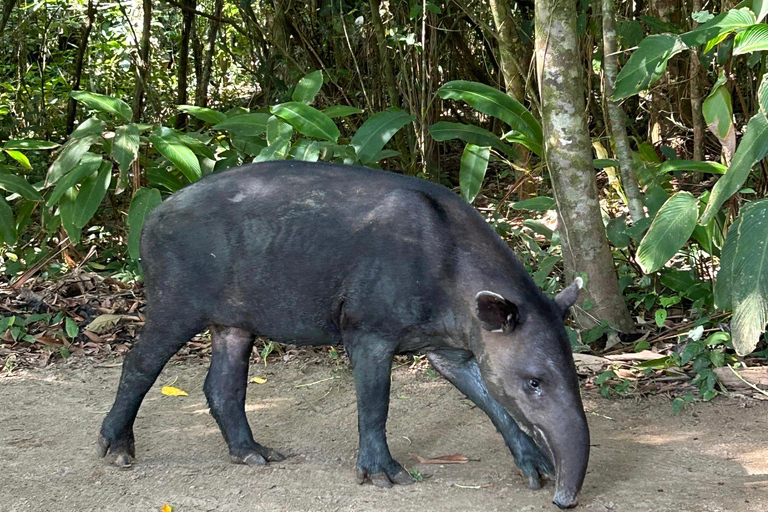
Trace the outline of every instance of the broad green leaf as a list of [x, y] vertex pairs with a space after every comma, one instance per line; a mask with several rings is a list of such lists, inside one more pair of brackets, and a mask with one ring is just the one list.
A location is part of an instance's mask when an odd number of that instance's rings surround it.
[[768, 321], [768, 199], [760, 199], [746, 205], [728, 232], [721, 256], [721, 268], [718, 274], [715, 291], [717, 304], [720, 309], [733, 308], [733, 316], [731, 322], [732, 341], [737, 353], [742, 356], [752, 352], [759, 341]]
[[[762, 79], [761, 84], [758, 90], [758, 95], [757, 95], [760, 111], [768, 119], [768, 74], [765, 74]], [[768, 4], [768, 1], [765, 2]]]
[[59, 155], [49, 168], [46, 181], [49, 184], [54, 184], [63, 176], [71, 170], [78, 164], [85, 153], [89, 150], [91, 146], [101, 135], [95, 134], [90, 134], [84, 137], [76, 139], [71, 139], [65, 145]]
[[249, 156], [256, 156], [267, 146], [266, 141], [262, 136], [232, 136], [231, 139], [233, 147]]
[[436, 91], [442, 99], [451, 99], [464, 101], [478, 111], [502, 120], [514, 130], [524, 135], [529, 139], [542, 145], [543, 137], [541, 125], [525, 107], [517, 101], [506, 94], [490, 86], [475, 82], [459, 80], [446, 83]]
[[460, 184], [461, 194], [467, 202], [472, 203], [481, 190], [483, 180], [488, 166], [490, 155], [490, 147], [483, 147], [472, 144], [467, 144], [464, 150], [461, 158], [460, 173]]
[[689, 239], [695, 227], [698, 214], [698, 200], [689, 192], [683, 191], [677, 193], [668, 199], [657, 213], [648, 231], [638, 247], [637, 260], [644, 273], [648, 274], [658, 270], [677, 253]]
[[331, 118], [314, 108], [299, 102], [287, 102], [282, 104], [274, 106], [270, 108], [271, 113], [290, 123], [297, 131], [306, 136], [336, 142], [340, 135], [339, 130]]
[[389, 149], [383, 149], [373, 156], [371, 161], [376, 163], [384, 159], [397, 157], [401, 155], [400, 151]]
[[0, 188], [10, 193], [17, 193], [27, 199], [34, 201], [38, 201], [42, 199], [40, 195], [23, 177], [8, 173], [0, 172]]
[[768, 119], [759, 111], [755, 116], [750, 119], [747, 125], [746, 130], [733, 156], [730, 167], [714, 186], [707, 206], [698, 223], [705, 226], [712, 220], [724, 202], [734, 194], [739, 191], [746, 180], [753, 166], [768, 154]]
[[76, 227], [81, 228], [85, 226], [92, 218], [105, 196], [111, 182], [112, 166], [110, 162], [103, 162], [98, 172], [94, 175], [89, 176], [83, 180], [82, 185], [77, 196], [73, 218], [73, 222]]
[[178, 105], [177, 108], [183, 112], [185, 112], [194, 117], [206, 123], [214, 125], [218, 123], [221, 123], [227, 120], [226, 114], [213, 109], [189, 105]]
[[181, 178], [176, 175], [175, 171], [171, 171], [165, 168], [155, 167], [151, 167], [146, 170], [147, 179], [150, 185], [160, 186], [172, 192], [174, 192], [184, 187], [186, 183]]
[[27, 157], [23, 153], [19, 152], [21, 151], [4, 149], [7, 154], [12, 158], [22, 165], [22, 167], [28, 170], [33, 169]]
[[755, 24], [736, 34], [734, 42], [733, 51], [734, 56], [752, 52], [768, 50], [768, 24]]
[[606, 223], [606, 234], [609, 240], [614, 247], [621, 248], [627, 247], [630, 242], [630, 237], [626, 232], [627, 228], [626, 221], [626, 215], [622, 215], [611, 219]]
[[92, 135], [97, 135], [101, 136], [105, 128], [104, 122], [99, 119], [95, 115], [79, 124], [70, 136], [70, 141], [76, 139]]
[[59, 144], [47, 141], [42, 141], [30, 139], [20, 139], [16, 140], [10, 140], [5, 143], [2, 149], [13, 150], [44, 150], [53, 149], [59, 146]]
[[292, 159], [304, 161], [315, 162], [319, 160], [320, 146], [317, 141], [311, 141], [303, 139], [294, 144], [290, 152]]
[[65, 330], [69, 338], [74, 339], [79, 333], [79, 328], [76, 322], [67, 316], [65, 319]]
[[667, 160], [661, 165], [660, 172], [664, 173], [676, 171], [693, 171], [717, 174], [722, 174], [726, 171], [727, 167], [724, 165], [716, 162], [708, 161], [682, 160]]
[[[731, 33], [738, 29], [754, 24], [756, 20], [751, 10], [745, 6], [740, 8], [734, 8], [725, 13], [721, 13], [695, 29], [680, 36], [683, 42], [689, 46], [697, 46], [706, 44], [705, 53], [717, 44], [721, 42]], [[742, 2], [740, 6], [745, 5]]]
[[469, 143], [481, 146], [489, 146], [502, 152], [510, 159], [516, 159], [516, 154], [513, 148], [499, 139], [496, 135], [489, 131], [476, 126], [450, 122], [441, 121], [429, 127], [430, 135], [438, 142], [454, 139], [459, 139]]
[[331, 118], [345, 117], [356, 114], [360, 114], [364, 111], [355, 107], [344, 105], [335, 105], [327, 108], [322, 111], [326, 115]]
[[127, 173], [130, 169], [132, 163], [138, 156], [140, 137], [138, 127], [132, 123], [117, 128], [114, 133], [116, 133], [112, 147], [112, 156], [117, 163], [121, 173]]
[[89, 152], [84, 154], [79, 164], [62, 178], [57, 182], [53, 192], [48, 199], [47, 206], [51, 207], [56, 204], [63, 195], [67, 191], [85, 178], [97, 172], [101, 166], [103, 161], [101, 157]]
[[613, 97], [614, 100], [620, 100], [636, 94], [645, 89], [661, 77], [665, 70], [669, 59], [684, 50], [686, 46], [681, 40], [679, 36], [668, 34], [650, 35], [642, 41], [617, 76]]
[[13, 211], [10, 205], [6, 202], [4, 198], [0, 196], [0, 240], [9, 246], [13, 245], [16, 241], [17, 236], [16, 229], [16, 225], [14, 219]]
[[304, 76], [296, 86], [292, 95], [292, 99], [297, 102], [308, 104], [311, 104], [319, 91], [323, 84], [323, 72], [319, 69]]
[[657, 309], [655, 313], [655, 322], [658, 328], [662, 328], [667, 318], [667, 311], [664, 309]]
[[137, 260], [140, 256], [140, 237], [143, 225], [148, 214], [162, 202], [160, 191], [156, 189], [148, 188], [140, 188], [133, 197], [130, 206], [128, 216], [128, 225], [129, 229], [128, 244], [129, 254], [132, 259]]
[[374, 158], [384, 147], [398, 130], [415, 119], [413, 116], [401, 110], [394, 109], [375, 114], [366, 120], [360, 127], [352, 138], [350, 144], [355, 150], [358, 160], [364, 164], [368, 164], [374, 162]]
[[619, 164], [618, 160], [613, 159], [601, 158], [595, 158], [593, 161], [593, 166], [598, 169], [603, 169], [611, 167], [617, 167]]
[[72, 91], [71, 96], [80, 102], [95, 110], [112, 114], [121, 118], [125, 121], [131, 121], [132, 113], [130, 106], [122, 100], [118, 98], [114, 98], [100, 94], [86, 92], [84, 91]]
[[171, 162], [190, 182], [194, 182], [198, 180], [202, 177], [202, 173], [199, 161], [195, 154], [185, 145], [172, 137], [163, 138], [156, 134], [152, 134], [149, 138], [156, 150]]
[[502, 139], [508, 142], [521, 144], [533, 152], [538, 156], [543, 156], [543, 141], [541, 140], [536, 141], [527, 136], [514, 131], [510, 131], [502, 136]]
[[543, 211], [555, 209], [556, 204], [553, 198], [545, 196], [540, 196], [513, 203], [512, 206], [515, 209], [531, 211]]
[[748, 3], [750, 10], [755, 14], [756, 22], [762, 21], [764, 17], [768, 14], [768, 1], [764, 0], [754, 0], [750, 1], [748, 0], [745, 2], [741, 2], [737, 7]]
[[262, 150], [259, 154], [253, 161], [256, 162], [272, 161], [277, 160], [285, 160], [288, 155], [288, 152], [290, 148], [290, 140], [283, 138], [277, 140], [272, 144]]
[[236, 135], [251, 136], [255, 136], [263, 133], [266, 129], [270, 115], [263, 113], [254, 113], [250, 114], [243, 114], [230, 117], [223, 121], [211, 127], [217, 130], [224, 130]]
[[702, 112], [709, 129], [719, 140], [724, 147], [726, 147], [731, 156], [735, 150], [736, 144], [731, 97], [726, 87], [727, 80], [724, 73], [721, 72], [719, 77], [708, 96], [704, 101], [702, 107]]
[[58, 203], [60, 215], [61, 224], [71, 241], [75, 244], [79, 243], [81, 234], [81, 229], [76, 226], [74, 222], [75, 209], [77, 196], [77, 190], [73, 188], [69, 188], [64, 193]]
[[268, 145], [272, 145], [279, 139], [290, 139], [293, 134], [293, 128], [290, 124], [275, 116], [271, 116], [267, 123], [266, 136]]

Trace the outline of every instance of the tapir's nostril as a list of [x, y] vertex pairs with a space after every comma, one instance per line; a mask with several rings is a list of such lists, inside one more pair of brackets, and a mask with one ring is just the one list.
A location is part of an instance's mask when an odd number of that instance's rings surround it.
[[552, 502], [561, 509], [568, 509], [573, 508], [577, 506], [578, 502], [576, 499], [571, 500], [567, 500], [562, 502], [556, 499]]

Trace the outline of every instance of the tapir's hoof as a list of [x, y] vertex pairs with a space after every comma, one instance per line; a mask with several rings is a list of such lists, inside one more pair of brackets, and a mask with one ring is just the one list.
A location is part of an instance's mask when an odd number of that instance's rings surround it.
[[394, 484], [403, 485], [409, 485], [415, 482], [413, 477], [403, 468], [398, 463], [393, 461], [393, 467], [387, 471], [381, 471], [374, 473], [358, 466], [357, 469], [357, 480], [358, 484], [363, 484], [368, 478], [375, 486], [383, 488], [391, 488]]
[[101, 433], [97, 441], [99, 457], [107, 457], [107, 462], [117, 467], [125, 469], [131, 467], [133, 458], [135, 458], [135, 446], [132, 434], [123, 440], [113, 439], [109, 439]]
[[263, 466], [270, 462], [278, 462], [283, 460], [287, 457], [272, 449], [256, 444], [256, 446], [245, 450], [234, 452], [230, 452], [230, 459], [233, 463], [250, 465], [251, 466]]

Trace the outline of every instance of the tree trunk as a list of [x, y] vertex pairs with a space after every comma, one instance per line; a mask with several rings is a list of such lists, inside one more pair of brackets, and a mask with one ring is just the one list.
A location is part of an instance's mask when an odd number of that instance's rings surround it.
[[[96, 10], [93, 0], [88, 0], [87, 15], [75, 60], [75, 66], [74, 77], [71, 90], [74, 91], [80, 90], [80, 85], [85, 57], [87, 50], [90, 33], [95, 20]], [[66, 134], [69, 135], [74, 129], [74, 124], [77, 113], [77, 103], [74, 98], [70, 97], [68, 105], [66, 128]]]
[[576, 30], [575, 0], [535, 0], [535, 45], [546, 159], [557, 203], [565, 269], [568, 280], [572, 280], [576, 273], [584, 273], [589, 277], [580, 303], [591, 301], [591, 308], [576, 308], [576, 319], [584, 328], [605, 321], [615, 329], [626, 332], [632, 330], [632, 321], [621, 294], [616, 273], [601, 217], [597, 186], [592, 164], [591, 142], [585, 111], [585, 80]]
[[[690, 88], [693, 132], [694, 136], [693, 159], [699, 161], [703, 161], [704, 142], [705, 132], [704, 128], [705, 124], [702, 110], [703, 98], [701, 80], [701, 67], [699, 51], [699, 47], [692, 47], [690, 55], [690, 65], [689, 69], [690, 79]], [[693, 7], [692, 12], [697, 12], [701, 11], [701, 0], [693, 0]], [[692, 173], [692, 177], [697, 178], [695, 181], [700, 181], [701, 173]], [[695, 29], [699, 24], [693, 21], [691, 29]]]
[[621, 105], [611, 99], [613, 93], [618, 72], [618, 54], [615, 12], [613, 0], [602, 0], [602, 13], [604, 53], [603, 57], [604, 77], [604, 91], [609, 121], [608, 125], [614, 141], [616, 155], [619, 162], [619, 166], [624, 193], [632, 220], [636, 222], [645, 217], [644, 208], [644, 202], [638, 184], [637, 175], [626, 129], [626, 115]]
[[138, 60], [135, 71], [136, 75], [136, 80], [132, 108], [132, 112], [134, 121], [139, 122], [142, 116], [146, 86], [150, 73], [150, 45], [152, 10], [152, 0], [143, 0], [143, 21], [142, 36], [140, 44]]
[[390, 106], [399, 107], [399, 96], [396, 86], [392, 60], [387, 49], [387, 44], [386, 35], [380, 15], [380, 0], [370, 0], [371, 17], [377, 42], [379, 60], [380, 64], [383, 69]]
[[[182, 11], [182, 18], [183, 20], [178, 63], [178, 84], [177, 105], [183, 105], [187, 104], [188, 89], [189, 52], [190, 40], [195, 17], [194, 11], [196, 7], [196, 0], [184, 0], [183, 5], [189, 8]], [[179, 112], [176, 119], [175, 126], [178, 129], [184, 128], [187, 124], [188, 120], [188, 115], [184, 112]]]
[[208, 35], [208, 47], [205, 53], [204, 62], [202, 66], [202, 71], [198, 81], [198, 86], [196, 92], [196, 105], [202, 107], [207, 107], [208, 103], [208, 88], [212, 72], [213, 58], [215, 51], [220, 24], [218, 20], [221, 16], [223, 8], [223, 0], [216, 0], [214, 7], [214, 17], [210, 21], [210, 25]]

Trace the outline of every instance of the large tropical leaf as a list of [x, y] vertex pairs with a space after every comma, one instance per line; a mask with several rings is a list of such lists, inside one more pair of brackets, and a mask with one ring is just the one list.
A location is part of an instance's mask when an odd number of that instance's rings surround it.
[[768, 24], [755, 24], [736, 34], [733, 47], [733, 55], [735, 56], [752, 52], [768, 50]]
[[112, 147], [112, 156], [117, 163], [121, 173], [127, 173], [132, 163], [138, 156], [140, 136], [138, 127], [135, 124], [131, 123], [126, 125], [118, 127], [115, 131], [115, 136]]
[[300, 80], [296, 86], [292, 95], [292, 99], [297, 102], [308, 104], [311, 104], [319, 91], [323, 84], [323, 73], [321, 70], [317, 70], [308, 74]]
[[741, 2], [740, 8], [734, 8], [725, 13], [722, 13], [691, 31], [681, 35], [682, 41], [689, 46], [695, 46], [707, 44], [706, 51], [725, 39], [730, 34], [736, 30], [754, 24], [756, 19], [752, 11]]
[[704, 225], [710, 222], [724, 202], [734, 194], [739, 191], [746, 180], [753, 166], [768, 154], [768, 119], [760, 111], [749, 120], [744, 134], [733, 156], [730, 167], [714, 186], [707, 206], [698, 223]]
[[17, 193], [29, 200], [37, 201], [43, 199], [40, 195], [25, 179], [20, 176], [4, 172], [0, 172], [0, 188], [11, 193]]
[[553, 198], [546, 196], [540, 196], [512, 203], [513, 209], [532, 211], [545, 211], [555, 209], [556, 204]]
[[318, 161], [320, 152], [320, 145], [318, 141], [312, 141], [305, 139], [303, 139], [294, 144], [290, 151], [290, 155], [296, 160], [314, 162]]
[[476, 126], [450, 122], [441, 121], [430, 126], [429, 130], [432, 137], [437, 141], [444, 141], [454, 139], [459, 139], [465, 142], [481, 146], [489, 146], [502, 152], [510, 159], [516, 158], [516, 154], [513, 148], [499, 139], [496, 135], [489, 131]]
[[131, 121], [132, 113], [130, 106], [122, 100], [118, 98], [114, 98], [100, 94], [86, 92], [84, 91], [72, 91], [71, 96], [78, 101], [95, 110], [112, 114], [117, 116], [126, 121]]
[[252, 113], [248, 114], [242, 114], [231, 117], [211, 127], [217, 130], [224, 130], [236, 135], [249, 136], [255, 136], [263, 133], [266, 129], [270, 115], [263, 113]]
[[380, 112], [372, 116], [363, 123], [352, 138], [350, 143], [355, 150], [358, 160], [364, 164], [372, 163], [377, 155], [398, 130], [415, 119], [413, 116], [399, 109], [393, 109], [384, 112]]
[[460, 183], [461, 195], [470, 203], [472, 203], [481, 190], [483, 180], [488, 166], [490, 155], [490, 147], [483, 147], [472, 144], [467, 144], [462, 155], [460, 169]]
[[89, 150], [91, 146], [101, 135], [93, 133], [84, 137], [76, 139], [71, 139], [64, 147], [59, 155], [49, 168], [46, 181], [49, 185], [55, 183], [78, 164], [85, 153]]
[[20, 164], [21, 164], [23, 168], [29, 170], [33, 169], [28, 159], [24, 154], [17, 150], [4, 149], [5, 153]]
[[293, 101], [277, 105], [270, 108], [271, 113], [290, 123], [295, 129], [305, 136], [327, 140], [333, 142], [337, 141], [340, 133], [338, 128], [330, 117], [314, 108], [302, 103]]
[[252, 161], [257, 162], [284, 160], [287, 158], [290, 147], [290, 139], [284, 138], [279, 138], [268, 146], [262, 149], [258, 156]]
[[293, 134], [293, 128], [290, 124], [275, 116], [271, 116], [267, 123], [266, 138], [268, 145], [272, 145], [279, 139], [290, 139]]
[[722, 174], [726, 171], [727, 167], [724, 165], [716, 162], [708, 161], [682, 160], [666, 160], [661, 166], [659, 172], [664, 173], [676, 171], [693, 171], [716, 174]]
[[12, 150], [44, 150], [53, 149], [59, 146], [59, 144], [53, 142], [30, 139], [18, 139], [16, 140], [9, 140], [5, 142], [3, 149]]
[[144, 221], [149, 213], [162, 202], [159, 190], [151, 188], [142, 188], [137, 191], [132, 200], [129, 208], [128, 221], [129, 230], [128, 243], [129, 254], [132, 259], [137, 260], [140, 256], [140, 237]]
[[686, 46], [678, 36], [669, 34], [660, 34], [646, 37], [632, 54], [617, 76], [613, 97], [614, 100], [620, 100], [638, 93], [646, 88], [661, 77], [665, 70], [669, 59], [684, 50]]
[[76, 226], [74, 222], [75, 208], [78, 190], [70, 188], [65, 191], [58, 203], [62, 227], [63, 227], [71, 241], [76, 244], [79, 242], [81, 234], [81, 229]]
[[723, 146], [728, 149], [728, 153], [731, 157], [735, 150], [736, 144], [731, 97], [726, 87], [727, 79], [722, 71], [709, 96], [704, 101], [702, 107], [702, 112], [709, 129], [720, 141]]
[[478, 111], [502, 120], [514, 130], [522, 134], [532, 141], [542, 143], [543, 139], [541, 125], [523, 105], [503, 92], [484, 84], [468, 81], [458, 80], [446, 83], [437, 91], [441, 98], [446, 99], [463, 100]]
[[675, 194], [666, 201], [654, 218], [650, 228], [641, 242], [637, 252], [637, 259], [643, 271], [647, 274], [658, 270], [677, 253], [689, 239], [695, 227], [698, 215], [697, 200], [691, 193], [684, 191]]
[[84, 179], [76, 199], [73, 220], [74, 225], [79, 228], [83, 228], [92, 218], [105, 196], [111, 182], [112, 166], [110, 162], [103, 162], [98, 172]]
[[344, 117], [355, 114], [359, 114], [364, 111], [358, 108], [346, 105], [335, 105], [327, 108], [321, 111], [331, 118]]
[[64, 194], [68, 190], [80, 182], [86, 177], [90, 176], [97, 172], [101, 166], [103, 161], [101, 157], [92, 153], [88, 152], [82, 158], [78, 165], [57, 182], [53, 192], [49, 197], [47, 202], [47, 206], [51, 207], [55, 205]]
[[188, 105], [178, 105], [177, 108], [183, 112], [185, 112], [206, 123], [215, 125], [216, 124], [221, 123], [227, 120], [226, 114], [213, 109], [203, 107]]
[[743, 208], [739, 216], [730, 228], [722, 251], [721, 264], [715, 289], [717, 306], [721, 309], [733, 308], [733, 315], [731, 326], [733, 345], [739, 355], [746, 355], [754, 350], [768, 321], [768, 199], [761, 199], [750, 203]]
[[0, 198], [0, 242], [3, 242], [9, 246], [15, 243], [17, 236], [13, 212], [11, 207], [1, 195]]
[[198, 180], [202, 177], [202, 173], [199, 161], [194, 152], [179, 140], [171, 136], [161, 136], [157, 134], [152, 134], [149, 138], [157, 151], [170, 161], [177, 169], [179, 169], [190, 182], [194, 182]]

